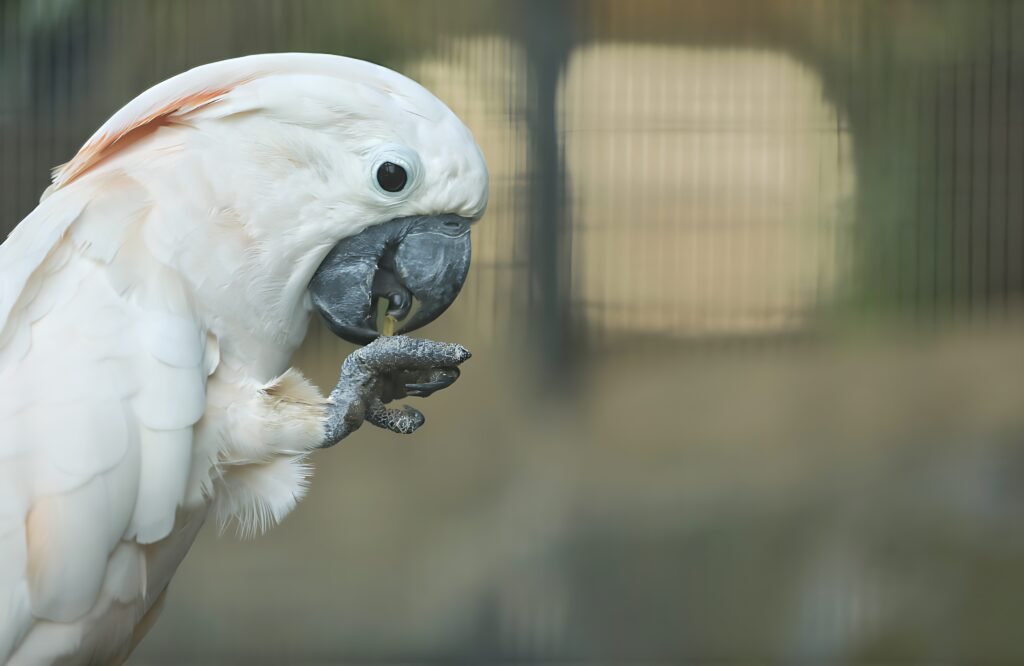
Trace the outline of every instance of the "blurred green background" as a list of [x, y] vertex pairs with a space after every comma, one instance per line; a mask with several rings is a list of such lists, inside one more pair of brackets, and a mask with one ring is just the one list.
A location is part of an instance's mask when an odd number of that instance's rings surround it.
[[[475, 352], [457, 386], [423, 403], [429, 425], [409, 439], [367, 429], [317, 457], [312, 493], [283, 525], [249, 543], [206, 528], [172, 584], [163, 617], [135, 654], [133, 664], [432, 663], [1024, 663], [1024, 317], [1024, 4], [1008, 0], [603, 0], [498, 2], [494, 0], [0, 0], [0, 229], [9, 230], [34, 206], [52, 166], [66, 161], [102, 121], [143, 89], [190, 66], [265, 51], [323, 51], [370, 59], [413, 76], [443, 99], [472, 127], [493, 174], [491, 206], [475, 233], [475, 261], [467, 288], [451, 311], [422, 335], [462, 342]], [[316, 323], [296, 363], [322, 387], [332, 386], [347, 348]]]

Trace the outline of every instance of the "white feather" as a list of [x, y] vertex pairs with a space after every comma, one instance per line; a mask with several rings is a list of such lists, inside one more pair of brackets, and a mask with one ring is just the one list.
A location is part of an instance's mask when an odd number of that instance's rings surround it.
[[[117, 112], [55, 176], [39, 205], [0, 247], [0, 661], [15, 663], [109, 663], [121, 661], [152, 621], [156, 605], [209, 511], [247, 535], [280, 521], [305, 494], [310, 471], [304, 459], [324, 437], [324, 399], [304, 378], [287, 367], [305, 333], [309, 315], [306, 288], [317, 265], [339, 239], [396, 216], [445, 213], [479, 217], [487, 201], [487, 173], [479, 150], [465, 126], [438, 100], [416, 83], [376, 65], [330, 55], [278, 54], [242, 58], [197, 68], [151, 88]], [[386, 197], [371, 185], [374, 154], [398, 143], [417, 153], [423, 169], [403, 197]]]

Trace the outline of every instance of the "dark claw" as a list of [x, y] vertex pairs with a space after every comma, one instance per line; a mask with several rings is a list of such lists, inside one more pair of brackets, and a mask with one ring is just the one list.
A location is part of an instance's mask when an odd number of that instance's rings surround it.
[[405, 385], [406, 395], [416, 397], [427, 397], [429, 396], [438, 390], [445, 388], [449, 384], [441, 382], [429, 382], [431, 383], [415, 384], [409, 384]]
[[427, 397], [435, 392], [451, 386], [460, 376], [460, 372], [458, 368], [442, 369], [439, 379], [431, 381], [405, 384], [405, 393], [410, 396], [421, 397]]

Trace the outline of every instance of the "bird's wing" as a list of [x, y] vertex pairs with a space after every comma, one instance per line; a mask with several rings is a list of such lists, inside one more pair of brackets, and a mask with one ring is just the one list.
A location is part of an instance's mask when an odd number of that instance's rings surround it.
[[12, 654], [29, 663], [62, 647], [78, 649], [99, 616], [119, 612], [137, 618], [145, 604], [147, 577], [146, 545], [164, 538], [173, 530], [177, 508], [184, 502], [191, 462], [193, 426], [204, 414], [207, 370], [205, 335], [191, 314], [188, 294], [175, 272], [152, 259], [153, 239], [146, 234], [147, 220], [158, 213], [144, 190], [127, 177], [109, 178], [93, 189], [77, 188], [54, 192], [0, 248], [0, 273], [3, 277], [0, 323], [0, 661]]

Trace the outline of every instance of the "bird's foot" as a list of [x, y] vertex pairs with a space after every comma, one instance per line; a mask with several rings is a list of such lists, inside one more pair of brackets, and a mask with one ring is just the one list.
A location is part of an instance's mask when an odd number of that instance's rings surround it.
[[364, 421], [396, 433], [410, 434], [424, 424], [425, 418], [419, 411], [407, 405], [399, 409], [387, 408], [385, 403], [408, 396], [425, 397], [452, 384], [459, 376], [458, 366], [472, 355], [462, 345], [401, 336], [379, 338], [349, 355], [343, 363], [337, 386], [330, 394], [324, 447], [331, 446], [361, 426]]

